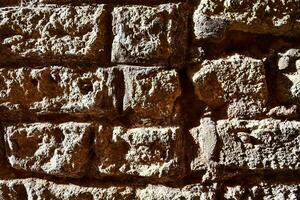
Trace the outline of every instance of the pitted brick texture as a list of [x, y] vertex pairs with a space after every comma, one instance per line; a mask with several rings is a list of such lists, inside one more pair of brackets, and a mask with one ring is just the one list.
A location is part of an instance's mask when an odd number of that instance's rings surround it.
[[29, 7], [14, 7], [7, 9], [2, 8], [0, 18], [0, 37], [2, 41], [0, 50], [2, 54], [12, 58], [3, 61], [17, 60], [24, 58], [46, 59], [50, 61], [59, 62], [83, 60], [93, 60], [97, 59], [104, 60], [104, 50], [106, 39], [105, 39], [107, 26], [105, 26], [106, 16], [106, 11], [102, 4], [97, 6], [68, 6], [54, 7], [50, 6], [33, 8]]
[[114, 200], [167, 200], [171, 199], [206, 200], [258, 200], [263, 199], [300, 200], [300, 14], [300, 1], [293, 0], [113, 0], [0, 0], [0, 200], [96, 200], [101, 199]]
[[167, 179], [171, 177], [178, 176], [183, 173], [181, 162], [183, 155], [182, 130], [178, 127], [157, 127], [139, 128], [127, 129], [123, 127], [114, 127], [108, 128], [103, 125], [99, 127], [97, 134], [96, 132], [94, 149], [96, 157], [93, 161], [94, 169], [91, 171], [97, 176], [124, 176], [128, 175], [154, 178]]
[[74, 123], [66, 123], [55, 125], [56, 124], [43, 123], [25, 124], [14, 126], [7, 126], [5, 129], [6, 151], [9, 162], [13, 168], [26, 170], [27, 171], [40, 172], [53, 175], [65, 177], [78, 177], [83, 174], [88, 161], [89, 145], [89, 137], [91, 133], [91, 128], [89, 123]]

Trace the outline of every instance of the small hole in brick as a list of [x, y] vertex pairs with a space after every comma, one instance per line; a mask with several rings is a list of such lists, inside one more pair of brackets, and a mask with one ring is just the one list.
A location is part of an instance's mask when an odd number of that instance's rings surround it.
[[31, 82], [33, 85], [33, 86], [37, 86], [38, 84], [38, 80], [36, 79], [32, 79]]
[[90, 80], [79, 80], [78, 83], [79, 88], [81, 93], [85, 95], [86, 94], [87, 94], [91, 91], [93, 90], [93, 86]]

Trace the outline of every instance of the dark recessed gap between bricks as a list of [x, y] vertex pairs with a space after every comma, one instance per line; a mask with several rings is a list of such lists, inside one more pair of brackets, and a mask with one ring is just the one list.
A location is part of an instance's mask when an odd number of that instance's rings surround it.
[[241, 185], [254, 186], [262, 182], [264, 182], [274, 184], [287, 184], [300, 183], [300, 171], [298, 170], [282, 169], [276, 170], [278, 169], [254, 169], [228, 168], [222, 167], [217, 170], [219, 174], [223, 173], [224, 174], [224, 178], [223, 179], [219, 179], [218, 181], [230, 186]]
[[123, 105], [125, 94], [125, 90], [126, 90], [125, 86], [125, 82], [124, 73], [122, 69], [115, 68], [113, 71], [114, 71], [114, 76], [113, 85], [116, 96], [115, 105], [117, 109], [119, 115], [122, 115], [123, 113]]
[[5, 140], [5, 134], [4, 127], [2, 122], [0, 122], [0, 135], [1, 133], [0, 138], [0, 167], [2, 167], [6, 165], [9, 165], [8, 162], [6, 155]]
[[106, 41], [104, 46], [105, 56], [106, 61], [105, 61], [109, 67], [113, 66], [115, 64], [111, 63], [111, 55], [112, 51], [113, 37], [114, 39], [113, 32], [113, 17], [112, 15], [114, 7], [111, 5], [105, 5], [105, 7], [104, 7], [106, 11], [105, 15], [106, 21], [105, 19], [106, 28], [105, 26], [106, 30], [105, 35]]
[[278, 104], [274, 90], [275, 92], [276, 90], [276, 82], [274, 85], [274, 79], [276, 79], [277, 73], [278, 70], [274, 67], [276, 67], [276, 61], [277, 57], [275, 53], [274, 54], [270, 54], [270, 56], [265, 59], [264, 64], [266, 79], [268, 94], [268, 98], [267, 107], [271, 107], [270, 108], [275, 106], [278, 105]]
[[188, 75], [186, 65], [185, 67], [178, 69], [179, 78], [180, 82], [181, 90], [182, 91], [181, 96], [176, 99], [176, 104], [179, 104], [180, 108], [180, 116], [178, 120], [178, 124], [182, 125], [183, 137], [183, 143], [184, 151], [183, 149], [184, 154], [182, 159], [184, 167], [185, 177], [182, 182], [185, 182], [192, 177], [190, 175], [191, 173], [190, 164], [193, 159], [197, 156], [196, 153], [197, 146], [189, 133], [189, 130], [194, 127], [198, 126], [200, 117], [202, 117], [205, 106], [203, 102], [199, 101], [197, 97], [194, 92], [194, 88], [193, 84]]
[[182, 67], [184, 68], [179, 69], [178, 73], [179, 75], [182, 94], [181, 95], [178, 99], [178, 101], [180, 104], [181, 108], [181, 112], [182, 124], [188, 129], [195, 127], [199, 124], [199, 120], [203, 115], [204, 111], [206, 107], [205, 103], [199, 100], [194, 90], [194, 86], [191, 79], [188, 76], [186, 67]]
[[89, 174], [93, 168], [93, 160], [95, 160], [96, 156], [94, 146], [95, 142], [98, 132], [99, 124], [97, 123], [93, 123], [90, 128], [89, 142], [88, 147], [89, 149], [88, 160], [85, 166], [84, 166], [85, 168], [84, 177], [89, 176]]
[[269, 56], [273, 51], [279, 52], [285, 50], [289, 48], [300, 47], [300, 37], [295, 37], [279, 36], [268, 34], [258, 34], [250, 33], [239, 31], [227, 31], [224, 37], [224, 39], [218, 40], [209, 39], [205, 40], [194, 41], [194, 46], [199, 46], [203, 48], [206, 55], [205, 56], [206, 59], [215, 59], [236, 53], [237, 53], [252, 57], [259, 59]]

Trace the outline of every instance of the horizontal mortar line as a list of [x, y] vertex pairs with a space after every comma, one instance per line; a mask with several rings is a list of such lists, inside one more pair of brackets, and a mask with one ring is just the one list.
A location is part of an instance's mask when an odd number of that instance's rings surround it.
[[[218, 183], [224, 185], [236, 186], [237, 185], [250, 185], [254, 186], [259, 184], [263, 182], [265, 183], [276, 184], [300, 184], [300, 170], [284, 170], [286, 171], [282, 172], [279, 170], [275, 170], [274, 169], [272, 173], [265, 174], [260, 171], [256, 170], [255, 170], [251, 173], [241, 172], [237, 174], [232, 175], [231, 177], [223, 178], [222, 177], [222, 173], [218, 172], [217, 173], [217, 178], [214, 180], [208, 180], [203, 183], [206, 184], [210, 185], [216, 183]], [[186, 180], [184, 181], [185, 185], [201, 183], [202, 185], [202, 175], [204, 174], [198, 175], [196, 174], [198, 173], [193, 173], [183, 178]], [[223, 174], [228, 176], [230, 176], [227, 174]]]
[[[288, 177], [288, 179], [278, 179], [278, 177], [274, 177], [274, 179], [264, 178], [253, 176], [250, 177], [246, 174], [243, 175], [244, 181], [237, 180], [233, 180], [233, 184], [228, 181], [219, 180], [217, 181], [202, 182], [202, 179], [198, 178], [187, 177], [174, 180], [170, 181], [159, 181], [159, 179], [147, 178], [143, 177], [131, 176], [125, 176], [115, 177], [109, 176], [98, 179], [90, 177], [74, 178], [61, 177], [57, 177], [40, 173], [26, 172], [26, 173], [12, 169], [13, 170], [8, 170], [6, 174], [13, 174], [18, 176], [10, 177], [6, 175], [0, 175], [0, 181], [24, 180], [29, 179], [38, 179], [47, 181], [52, 182], [56, 184], [72, 184], [83, 187], [91, 187], [106, 188], [114, 186], [117, 187], [126, 187], [139, 188], [144, 187], [150, 184], [155, 185], [159, 185], [176, 188], [181, 188], [188, 185], [199, 184], [203, 186], [211, 186], [214, 184], [221, 184], [216, 187], [225, 186], [234, 186], [238, 185], [255, 186], [261, 183], [276, 184], [284, 184], [288, 185], [295, 184], [300, 184], [299, 176], [293, 177]], [[256, 180], [251, 182], [247, 182], [247, 180], [256, 178]], [[186, 179], [189, 178], [189, 180]]]
[[166, 69], [170, 68], [171, 69], [175, 69], [173, 68], [167, 63], [163, 64], [164, 63], [140, 63], [124, 62], [111, 62], [112, 66], [125, 66], [140, 67], [138, 66], [143, 67], [149, 67], [149, 68], [153, 67], [157, 67]]
[[[47, 59], [43, 59], [45, 60], [46, 61], [32, 61], [39, 58], [24, 58], [16, 61], [12, 61], [0, 62], [0, 66], [5, 66], [8, 68], [17, 68], [26, 66], [31, 65], [33, 65], [37, 67], [52, 66], [62, 66], [60, 65], [69, 66], [73, 65], [80, 66], [105, 66], [102, 68], [107, 68], [109, 65], [107, 63], [103, 63], [98, 61], [80, 61], [80, 58], [78, 58], [78, 61], [47, 61]], [[42, 59], [42, 57], [38, 59]]]
[[50, 123], [57, 124], [70, 122], [81, 123], [101, 124], [105, 125], [114, 126], [121, 126], [129, 128], [158, 127], [166, 127], [177, 126], [182, 127], [184, 126], [180, 123], [171, 123], [173, 122], [167, 123], [163, 123], [166, 121], [162, 120], [156, 120], [149, 124], [145, 125], [140, 124], [136, 125], [134, 122], [130, 123], [128, 123], [125, 119], [125, 123], [123, 119], [127, 117], [125, 116], [118, 116], [109, 118], [109, 116], [100, 116], [96, 114], [95, 115], [85, 114], [76, 114], [78, 115], [73, 114], [69, 115], [59, 114], [49, 115], [51, 114], [41, 116], [39, 115], [33, 115], [29, 116], [26, 113], [24, 117], [17, 116], [19, 117], [11, 116], [13, 117], [6, 117], [6, 119], [0, 119], [0, 123], [8, 125], [12, 124], [29, 123]]
[[[152, 64], [132, 63], [114, 63], [104, 64], [100, 62], [80, 62], [82, 61], [75, 62], [77, 61], [71, 62], [50, 62], [44, 61], [46, 62], [40, 62], [28, 61], [28, 59], [23, 59], [25, 60], [20, 60], [17, 62], [0, 62], [0, 67], [3, 66], [2, 68], [14, 69], [21, 68], [25, 67], [28, 68], [38, 69], [51, 66], [59, 66], [73, 68], [78, 69], [78, 67], [82, 67], [79, 69], [84, 69], [84, 67], [91, 68], [103, 68], [103, 69], [107, 68], [111, 68], [120, 66], [127, 67], [125, 66], [132, 67], [142, 67], [155, 68], [155, 67], [168, 70], [169, 69], [177, 69], [177, 67], [173, 67], [166, 65], [168, 64], [164, 65], [157, 63]], [[188, 62], [180, 64], [180, 65], [184, 66], [188, 64]], [[28, 66], [32, 66], [33, 67], [28, 67]]]
[[[30, 179], [41, 179], [46, 181], [50, 181], [56, 184], [72, 184], [84, 187], [100, 187], [121, 186], [146, 187], [148, 184], [168, 186], [169, 187], [182, 187], [186, 186], [181, 182], [181, 179], [160, 181], [160, 179], [158, 178], [142, 177], [130, 175], [114, 176], [108, 176], [101, 178], [96, 178], [84, 176], [80, 178], [58, 177], [60, 176], [49, 175], [37, 172], [27, 172], [23, 170], [18, 170], [11, 168], [4, 170], [0, 175], [0, 181], [3, 180], [11, 181], [9, 180]], [[7, 176], [8, 173], [12, 177]]]
[[223, 180], [226, 182], [232, 182], [233, 180], [233, 183], [238, 182], [239, 179], [243, 182], [257, 177], [267, 182], [279, 182], [277, 183], [290, 181], [293, 182], [300, 182], [300, 169], [268, 169], [264, 168], [260, 169], [249, 169], [229, 168], [229, 166], [226, 170], [226, 168], [218, 169], [218, 174], [222, 174], [223, 173], [229, 177]]
[[22, 5], [17, 5], [12, 7], [21, 6], [25, 6], [23, 7], [30, 6], [33, 8], [32, 5], [35, 5], [40, 7], [44, 5], [47, 6], [51, 6], [60, 5], [58, 6], [65, 5], [79, 6], [86, 5], [95, 5], [102, 4], [119, 6], [123, 6], [130, 5], [128, 6], [135, 5], [155, 6], [157, 6], [158, 5], [172, 3], [188, 3], [191, 1], [187, 0], [149, 0], [146, 2], [142, 0], [126, 0], [126, 2], [125, 2], [122, 0], [114, 0], [114, 2], [111, 2], [111, 0], [84, 0], [86, 1], [76, 2], [72, 1], [66, 2], [59, 2], [59, 1], [51, 3], [39, 3], [39, 2], [31, 4], [30, 3], [26, 3]]

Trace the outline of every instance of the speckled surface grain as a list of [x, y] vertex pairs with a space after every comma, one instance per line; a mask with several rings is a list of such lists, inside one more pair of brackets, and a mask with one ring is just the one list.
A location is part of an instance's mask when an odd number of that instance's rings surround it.
[[0, 0], [0, 200], [169, 200], [178, 199], [197, 200], [300, 200], [300, 11], [300, 0], [120, 0]]

